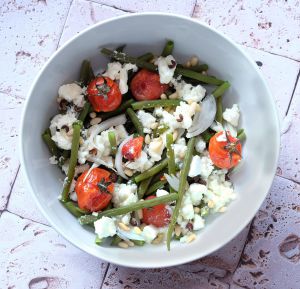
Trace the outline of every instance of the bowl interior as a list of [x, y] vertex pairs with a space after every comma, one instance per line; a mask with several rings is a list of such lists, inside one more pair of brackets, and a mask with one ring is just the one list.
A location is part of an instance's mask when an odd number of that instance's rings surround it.
[[[102, 259], [122, 265], [136, 267], [160, 267], [174, 265], [190, 261], [204, 256], [219, 248], [234, 237], [251, 219], [259, 208], [269, 189], [274, 176], [279, 148], [279, 137], [276, 110], [271, 96], [255, 65], [237, 46], [220, 34], [204, 25], [192, 20], [182, 17], [160, 14], [139, 14], [119, 18], [99, 24], [85, 31], [61, 48], [48, 62], [35, 81], [26, 104], [22, 125], [22, 136], [21, 141], [22, 161], [29, 184], [40, 208], [51, 224], [67, 239], [75, 245], [87, 252]], [[242, 113], [241, 127], [246, 128], [247, 140], [243, 152], [244, 160], [233, 176], [238, 198], [230, 204], [227, 213], [208, 218], [206, 228], [199, 232], [197, 240], [190, 244], [184, 244], [174, 241], [170, 253], [165, 246], [147, 246], [128, 250], [112, 247], [100, 247], [94, 244], [94, 234], [90, 231], [82, 228], [74, 218], [65, 210], [57, 199], [62, 187], [62, 175], [59, 170], [48, 162], [49, 154], [41, 139], [41, 134], [48, 125], [50, 117], [57, 113], [56, 97], [59, 86], [78, 79], [80, 64], [83, 59], [91, 59], [95, 71], [104, 68], [108, 60], [99, 53], [99, 47], [114, 48], [120, 44], [127, 44], [126, 51], [135, 56], [150, 51], [159, 54], [166, 39], [173, 39], [175, 43], [174, 56], [181, 62], [193, 55], [197, 55], [199, 59], [209, 65], [211, 73], [229, 81], [232, 85], [224, 100], [224, 106], [230, 106], [234, 103], [238, 103]], [[260, 145], [266, 134], [273, 145], [268, 147]]]

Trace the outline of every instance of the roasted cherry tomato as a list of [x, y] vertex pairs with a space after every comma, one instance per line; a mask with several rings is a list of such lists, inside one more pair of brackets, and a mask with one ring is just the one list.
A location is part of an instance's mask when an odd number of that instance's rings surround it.
[[101, 210], [107, 207], [112, 197], [112, 193], [114, 189], [114, 184], [111, 180], [111, 174], [109, 171], [99, 168], [95, 168], [90, 171], [88, 170], [81, 174], [78, 179], [75, 187], [75, 191], [77, 195], [79, 208], [93, 212]]
[[142, 69], [134, 76], [131, 82], [130, 87], [131, 91], [133, 95], [136, 100], [150, 100], [159, 99], [162, 93], [163, 93], [167, 90], [169, 86], [166, 84], [161, 84], [159, 75], [157, 73], [149, 71], [145, 69]]
[[217, 133], [210, 139], [209, 146], [209, 154], [212, 161], [217, 167], [225, 169], [229, 169], [237, 165], [241, 159], [242, 147], [240, 141], [236, 138], [230, 135], [230, 133], [226, 131], [226, 132], [221, 131]]
[[90, 82], [87, 89], [88, 100], [92, 103], [93, 109], [97, 112], [101, 112], [99, 111], [107, 112], [115, 110], [120, 104], [122, 100], [122, 96], [118, 86], [114, 81], [107, 77], [98, 76]]
[[141, 155], [141, 153], [143, 145], [144, 138], [141, 136], [129, 140], [127, 143], [125, 143], [122, 148], [122, 153], [123, 157], [130, 161], [133, 161]]
[[[167, 225], [170, 221], [171, 216], [170, 212], [166, 206], [165, 204], [160, 204], [150, 208], [144, 208], [143, 211], [143, 222], [147, 224], [148, 225], [153, 225], [157, 227], [163, 227]], [[156, 198], [155, 196], [150, 196], [146, 198], [146, 200]]]

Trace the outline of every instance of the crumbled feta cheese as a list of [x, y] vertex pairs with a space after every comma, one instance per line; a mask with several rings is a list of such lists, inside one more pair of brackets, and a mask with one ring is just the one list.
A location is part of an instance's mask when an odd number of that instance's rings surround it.
[[196, 138], [195, 149], [198, 153], [202, 153], [206, 148], [206, 144], [202, 138], [203, 137], [199, 136]]
[[[71, 149], [72, 139], [72, 124], [77, 120], [75, 115], [73, 112], [69, 111], [65, 114], [60, 114], [56, 115], [51, 121], [50, 124], [50, 129], [52, 137], [52, 140], [56, 143], [58, 147], [66, 150], [70, 150]], [[67, 126], [69, 129], [68, 134], [65, 129], [62, 129], [63, 126]]]
[[194, 215], [194, 211], [192, 201], [190, 195], [191, 194], [185, 193], [183, 197], [182, 204], [181, 203], [180, 213], [179, 213], [181, 217], [185, 220], [189, 220], [193, 219]]
[[206, 92], [206, 89], [200, 85], [194, 86], [183, 81], [178, 82], [178, 81], [173, 79], [173, 81], [172, 82], [180, 98], [181, 98], [188, 102], [197, 102], [201, 101], [204, 97]]
[[236, 137], [237, 135], [237, 128], [232, 125], [229, 123], [225, 121], [224, 120], [223, 128], [224, 126], [224, 130], [229, 131], [231, 135], [231, 136]]
[[195, 214], [193, 224], [193, 230], [199, 230], [203, 228], [204, 228], [205, 224], [205, 223], [204, 219], [200, 216], [201, 215]]
[[217, 122], [213, 122], [213, 124], [209, 127], [216, 132], [223, 131], [224, 129], [221, 123]]
[[163, 115], [163, 111], [164, 111], [162, 107], [156, 107], [153, 112], [153, 115], [157, 117], [162, 117]]
[[161, 137], [157, 138], [156, 138], [151, 141], [148, 147], [148, 153], [151, 158], [152, 161], [157, 161], [161, 160], [161, 158], [163, 151], [165, 147], [163, 141]]
[[103, 76], [107, 76], [113, 80], [119, 80], [119, 88], [121, 93], [124, 94], [128, 92], [128, 83], [127, 85], [128, 79], [128, 71], [131, 70], [135, 72], [136, 72], [138, 68], [135, 64], [127, 63], [122, 65], [121, 63], [117, 62], [111, 62], [113, 63], [108, 63], [107, 69]]
[[64, 99], [69, 102], [79, 107], [83, 107], [85, 102], [84, 95], [82, 88], [77, 84], [76, 83], [73, 83], [69, 84], [61, 85], [58, 91], [58, 99]]
[[56, 156], [53, 156], [49, 158], [50, 165], [51, 164], [55, 165], [58, 164], [58, 162]]
[[71, 200], [77, 202], [78, 200], [76, 192], [73, 190], [71, 191], [71, 188], [70, 190], [71, 192], [70, 193], [69, 195]]
[[156, 118], [151, 114], [144, 111], [145, 110], [140, 110], [137, 112], [137, 116], [141, 123], [142, 123], [143, 127], [144, 134], [145, 133], [151, 133], [151, 128], [154, 124], [156, 122]]
[[130, 161], [125, 164], [125, 168], [126, 167], [135, 171], [143, 172], [147, 170], [153, 166], [153, 162], [152, 160], [148, 160], [147, 153], [143, 151], [142, 150], [140, 157], [134, 160], [135, 161]]
[[114, 236], [116, 233], [116, 226], [114, 222], [111, 218], [105, 216], [94, 222], [95, 232], [98, 236], [100, 239]]
[[121, 183], [123, 184], [115, 184], [114, 189], [112, 201], [115, 207], [120, 207], [131, 204], [137, 202], [138, 199], [137, 194], [137, 186], [134, 184], [127, 184]]
[[184, 144], [176, 143], [172, 145], [173, 151], [174, 149], [175, 162], [178, 163], [182, 161], [184, 159], [186, 151], [187, 151], [187, 146]]
[[161, 189], [160, 189], [156, 191], [156, 196], [159, 197], [170, 194], [165, 190]]
[[149, 226], [145, 226], [141, 234], [145, 239], [146, 244], [147, 243], [151, 243], [156, 237], [158, 233], [158, 232], [157, 228], [152, 225], [147, 225]]
[[186, 141], [184, 137], [180, 137], [182, 138], [178, 138], [175, 143], [177, 144], [186, 146]]
[[130, 213], [126, 214], [122, 216], [121, 217], [121, 222], [125, 224], [125, 225], [129, 225], [131, 217]]
[[165, 110], [162, 110], [160, 122], [160, 124], [166, 125], [169, 129], [169, 132], [173, 132], [176, 129], [180, 127], [180, 125], [176, 118], [173, 114], [170, 113]]
[[240, 114], [239, 108], [237, 104], [233, 104], [232, 108], [226, 108], [226, 109], [223, 113], [223, 118], [229, 123], [235, 127], [239, 126], [238, 125], [239, 118]]
[[190, 177], [194, 177], [199, 175], [206, 180], [213, 170], [214, 169], [213, 164], [211, 160], [208, 156], [203, 156], [201, 157], [197, 155], [195, 156], [193, 156], [188, 176]]
[[218, 137], [216, 139], [217, 142], [226, 142], [227, 140], [226, 135], [224, 130], [219, 136], [218, 134]]
[[124, 139], [128, 137], [128, 134], [124, 126], [125, 125], [119, 125], [114, 128], [115, 132], [115, 133], [117, 144], [120, 144]]
[[173, 78], [176, 67], [176, 62], [173, 56], [171, 55], [166, 56], [168, 57], [159, 57], [155, 62], [155, 63], [158, 67], [159, 77], [160, 75], [160, 82], [164, 84], [168, 84], [172, 79]]
[[175, 119], [180, 119], [180, 115], [183, 117], [181, 122], [178, 123], [178, 127], [180, 127], [186, 129], [190, 128], [192, 126], [192, 122], [193, 122], [192, 118], [196, 112], [195, 110], [195, 106], [194, 105], [190, 105], [184, 102], [180, 102], [180, 105], [176, 107], [176, 109], [174, 113]]
[[188, 192], [187, 190], [186, 194], [189, 194], [191, 199], [192, 204], [195, 206], [199, 205], [203, 197], [203, 195], [207, 193], [207, 188], [205, 185], [197, 183], [192, 183], [189, 187]]

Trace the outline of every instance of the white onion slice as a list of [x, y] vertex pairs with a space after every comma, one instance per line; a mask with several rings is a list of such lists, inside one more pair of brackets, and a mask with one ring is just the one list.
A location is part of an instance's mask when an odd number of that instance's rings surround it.
[[117, 230], [117, 235], [124, 240], [128, 241], [129, 240], [131, 239], [132, 240], [145, 241], [144, 237], [141, 235], [135, 233], [131, 231], [126, 231], [118, 229]]
[[125, 124], [127, 119], [126, 118], [125, 114], [121, 114], [121, 115], [114, 117], [108, 119], [97, 125], [92, 126], [90, 130], [90, 134], [89, 139], [92, 139], [101, 132], [110, 128], [111, 127]]
[[210, 127], [213, 122], [215, 118], [216, 112], [216, 103], [214, 95], [210, 95], [206, 97], [202, 103], [201, 107], [201, 111], [196, 113], [194, 117], [192, 126], [188, 129], [187, 138], [190, 138], [196, 136], [200, 134]]
[[115, 159], [115, 166], [117, 171], [120, 176], [127, 180], [128, 178], [125, 174], [123, 169], [122, 162], [122, 148], [124, 145], [126, 143], [133, 138], [133, 134], [129, 136], [122, 141], [118, 148]]
[[173, 175], [171, 176], [167, 174], [164, 174], [165, 177], [170, 186], [176, 191], [178, 191], [179, 187], [179, 179], [175, 176]]

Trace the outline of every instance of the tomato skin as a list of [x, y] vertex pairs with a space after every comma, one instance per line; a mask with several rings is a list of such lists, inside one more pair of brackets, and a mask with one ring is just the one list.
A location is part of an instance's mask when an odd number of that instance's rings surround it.
[[[163, 227], [169, 224], [171, 216], [170, 212], [167, 208], [165, 204], [160, 204], [150, 208], [144, 208], [143, 211], [143, 222], [148, 225], [153, 225], [157, 227]], [[154, 196], [150, 196], [145, 199], [147, 200], [152, 199], [157, 197]]]
[[159, 99], [162, 93], [163, 93], [167, 90], [169, 86], [166, 84], [161, 84], [160, 82], [160, 78], [158, 73], [152, 72], [145, 69], [142, 69], [134, 76], [131, 82], [130, 87], [131, 91], [133, 95], [136, 100], [150, 100]]
[[101, 181], [110, 182], [110, 177], [111, 173], [103, 169], [99, 168], [93, 168], [87, 176], [88, 170], [81, 174], [76, 182], [75, 191], [77, 195], [79, 208], [93, 212], [101, 210], [107, 207], [112, 197], [112, 193], [114, 189], [114, 184], [112, 183], [107, 186], [107, 190], [101, 190], [98, 185]]
[[139, 136], [128, 141], [128, 142], [123, 145], [122, 150], [122, 156], [129, 160], [129, 161], [133, 161], [141, 155], [141, 153], [143, 145], [144, 138], [141, 136]]
[[[107, 112], [115, 110], [121, 103], [122, 99], [122, 95], [117, 84], [111, 79], [107, 77], [98, 76], [90, 82], [87, 88], [88, 99], [92, 105], [94, 110], [97, 112], [104, 111], [102, 112]], [[100, 92], [102, 87], [102, 93]]]
[[[228, 141], [219, 141], [216, 139], [224, 133], [223, 131], [220, 132], [216, 133], [210, 140], [209, 145], [209, 149], [208, 147], [210, 157], [213, 163], [218, 167], [224, 169], [229, 169], [236, 166], [240, 162], [241, 158], [242, 148], [241, 144], [238, 139], [234, 137], [228, 132], [227, 131]], [[224, 148], [229, 145], [232, 145], [232, 149], [230, 152], [230, 149], [226, 149]], [[231, 154], [231, 159], [230, 157]]]

